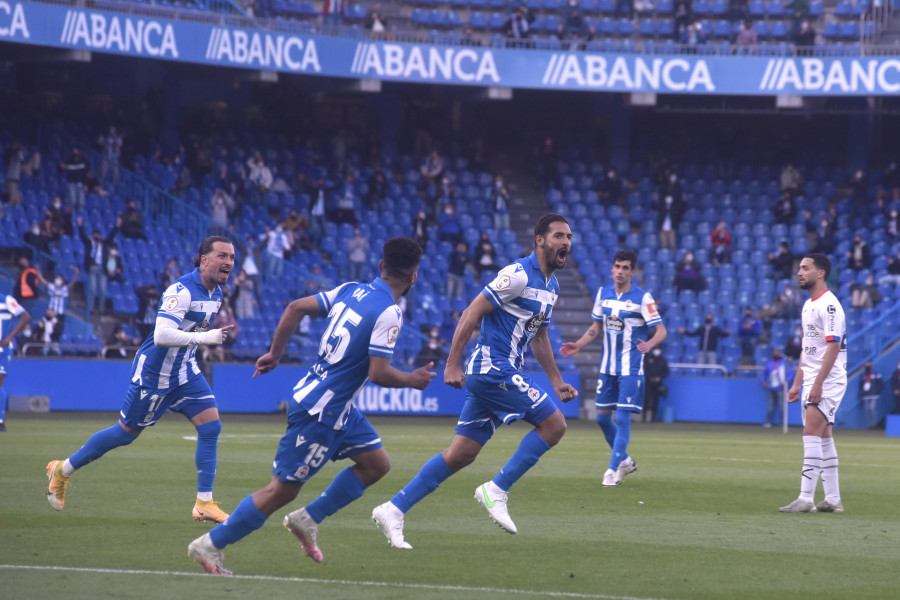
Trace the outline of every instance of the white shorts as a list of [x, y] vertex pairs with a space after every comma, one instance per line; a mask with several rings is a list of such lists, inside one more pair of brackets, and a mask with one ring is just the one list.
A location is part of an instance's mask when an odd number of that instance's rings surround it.
[[[823, 386], [822, 398], [818, 404], [814, 405], [823, 415], [826, 419], [829, 425], [833, 425], [835, 421], [835, 415], [840, 405], [846, 390], [846, 385], [832, 386]], [[801, 399], [804, 409], [811, 405], [808, 401], [810, 390], [810, 386], [804, 385], [801, 392]], [[802, 413], [803, 424], [805, 425], [806, 417], [805, 409]]]

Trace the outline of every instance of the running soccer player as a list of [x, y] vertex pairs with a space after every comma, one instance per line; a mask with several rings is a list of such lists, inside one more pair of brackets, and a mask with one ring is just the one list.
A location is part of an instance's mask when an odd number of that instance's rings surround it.
[[[415, 477], [389, 501], [373, 509], [372, 518], [394, 548], [412, 549], [403, 536], [404, 515], [450, 476], [471, 463], [501, 424], [523, 419], [534, 427], [522, 440], [516, 452], [495, 478], [475, 488], [475, 499], [484, 506], [492, 520], [508, 533], [515, 534], [518, 530], [507, 512], [508, 491], [549, 449], [560, 441], [566, 430], [566, 420], [550, 396], [521, 371], [528, 344], [561, 400], [568, 401], [577, 397], [577, 391], [563, 380], [556, 365], [547, 332], [553, 307], [558, 297], [559, 285], [552, 272], [563, 267], [571, 247], [571, 232], [566, 218], [552, 213], [541, 217], [534, 228], [535, 252], [500, 270], [496, 278], [474, 299], [463, 313], [454, 333], [444, 375], [444, 382], [457, 389], [466, 388], [466, 399], [457, 424], [456, 433], [449, 446], [426, 463]], [[464, 374], [459, 365], [463, 349], [480, 322], [481, 334]]]
[[47, 466], [49, 485], [46, 498], [55, 510], [63, 511], [69, 479], [74, 472], [115, 448], [132, 443], [145, 428], [153, 425], [169, 410], [180, 413], [192, 422], [197, 431], [196, 465], [198, 474], [197, 497], [191, 514], [195, 520], [220, 522], [229, 517], [211, 497], [217, 464], [217, 441], [222, 428], [214, 396], [196, 361], [195, 353], [198, 345], [216, 345], [224, 342], [232, 326], [208, 330], [223, 302], [221, 286], [226, 283], [234, 265], [235, 256], [232, 244], [226, 237], [212, 236], [204, 240], [195, 259], [195, 269], [177, 280], [162, 294], [153, 331], [144, 341], [133, 361], [130, 382], [117, 423], [96, 433], [77, 451], [65, 460], [53, 460]]
[[[803, 336], [800, 364], [788, 394], [788, 402], [802, 401], [804, 454], [799, 497], [788, 505], [778, 508], [782, 512], [844, 512], [840, 494], [838, 472], [838, 458], [833, 438], [833, 423], [847, 386], [847, 359], [845, 314], [840, 303], [825, 284], [831, 270], [831, 261], [824, 254], [812, 253], [804, 256], [800, 263], [798, 277], [801, 288], [809, 292], [810, 297], [803, 305], [801, 316]], [[814, 505], [814, 496], [820, 474], [825, 495], [823, 502]]]
[[[12, 344], [16, 336], [27, 327], [31, 319], [30, 314], [10, 295], [3, 295], [0, 304], [0, 432], [6, 431], [5, 418], [5, 411], [8, 398], [6, 390], [3, 386], [12, 358], [14, 349]], [[14, 325], [11, 321], [18, 316], [18, 320]]]
[[[651, 295], [631, 282], [637, 263], [637, 253], [632, 250], [620, 250], [614, 256], [611, 271], [614, 285], [601, 287], [597, 293], [592, 313], [592, 323], [578, 341], [564, 343], [560, 351], [563, 357], [572, 356], [603, 333], [603, 349], [599, 369], [596, 401], [597, 421], [612, 452], [609, 465], [603, 477], [602, 486], [612, 487], [621, 484], [625, 476], [637, 470], [637, 464], [627, 451], [630, 439], [632, 414], [641, 414], [643, 409], [644, 387], [643, 356], [663, 342], [667, 334]], [[611, 415], [615, 410], [615, 422]]]
[[324, 558], [317, 544], [318, 524], [364, 494], [365, 489], [383, 477], [390, 469], [390, 460], [378, 434], [355, 404], [355, 398], [368, 380], [383, 387], [424, 389], [436, 374], [428, 371], [433, 363], [410, 372], [399, 371], [389, 364], [402, 326], [402, 313], [397, 303], [416, 281], [422, 249], [414, 239], [396, 236], [385, 243], [380, 264], [381, 276], [368, 283], [348, 282], [334, 289], [293, 301], [286, 309], [275, 331], [269, 352], [258, 359], [254, 376], [270, 372], [279, 364], [288, 341], [304, 316], [328, 316], [329, 324], [320, 342], [317, 360], [295, 387], [288, 413], [288, 428], [277, 449], [271, 482], [267, 486], [246, 497], [226, 521], [190, 543], [187, 554], [212, 574], [231, 574], [224, 567], [223, 548], [240, 540], [262, 526], [274, 512], [294, 500], [303, 485], [330, 460], [349, 458], [355, 463], [341, 471], [322, 494], [309, 504], [286, 515], [282, 524], [298, 538], [307, 555], [318, 563]]

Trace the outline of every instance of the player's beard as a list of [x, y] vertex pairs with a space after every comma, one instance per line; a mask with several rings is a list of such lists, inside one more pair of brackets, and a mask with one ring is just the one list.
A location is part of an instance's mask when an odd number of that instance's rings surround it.
[[813, 282], [807, 281], [808, 282], [801, 283], [800, 286], [801, 289], [807, 291], [811, 289], [815, 284], [814, 280]]
[[[544, 249], [545, 263], [552, 272], [558, 269], [557, 264], [557, 259], [560, 249], [554, 249], [548, 245]], [[565, 255], [568, 256], [568, 250]]]

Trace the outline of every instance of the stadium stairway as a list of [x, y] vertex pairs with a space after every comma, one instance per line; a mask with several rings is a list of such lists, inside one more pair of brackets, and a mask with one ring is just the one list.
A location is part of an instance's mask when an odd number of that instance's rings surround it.
[[[492, 159], [492, 171], [502, 173], [511, 188], [510, 227], [515, 233], [524, 253], [533, 247], [533, 234], [534, 224], [541, 215], [551, 211], [542, 184], [536, 176], [530, 158], [521, 152], [521, 146], [510, 146], [496, 151]], [[560, 297], [553, 311], [553, 321], [562, 336], [562, 341], [576, 341], [589, 325], [594, 293], [587, 288], [583, 278], [570, 255], [566, 268], [555, 272], [560, 285]], [[580, 378], [580, 404], [583, 416], [593, 411], [597, 375], [596, 370], [600, 357], [600, 344], [594, 344], [570, 359], [560, 359], [558, 343], [554, 343], [554, 352], [561, 366], [567, 363], [575, 365]], [[579, 240], [572, 240], [577, 244]]]

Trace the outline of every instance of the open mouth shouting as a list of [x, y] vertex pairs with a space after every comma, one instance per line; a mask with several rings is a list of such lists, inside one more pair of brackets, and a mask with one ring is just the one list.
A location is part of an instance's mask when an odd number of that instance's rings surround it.
[[556, 258], [557, 267], [561, 267], [565, 264], [569, 251], [568, 247], [564, 247], [557, 251]]

